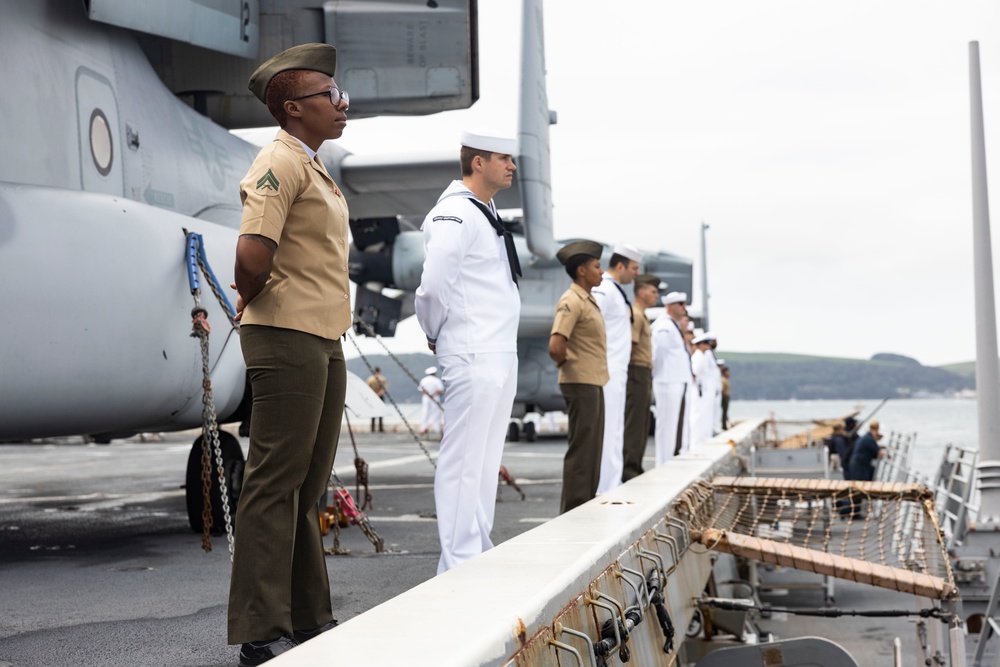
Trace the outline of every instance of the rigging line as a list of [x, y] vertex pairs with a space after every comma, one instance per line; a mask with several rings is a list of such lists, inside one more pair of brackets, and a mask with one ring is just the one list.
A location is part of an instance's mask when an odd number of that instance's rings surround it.
[[891, 609], [875, 610], [864, 610], [842, 609], [835, 607], [825, 608], [804, 608], [780, 607], [742, 603], [734, 600], [725, 600], [714, 598], [703, 598], [698, 601], [708, 606], [731, 611], [755, 611], [767, 613], [778, 613], [835, 618], [845, 616], [874, 617], [896, 617], [919, 616], [923, 618], [936, 618], [948, 623], [954, 618], [954, 614], [938, 608], [925, 608], [917, 610], [895, 610]]
[[[390, 402], [413, 438], [417, 443], [433, 467], [436, 469], [436, 463], [433, 458], [420, 439], [418, 435], [414, 430], [398, 405], [387, 388], [383, 393], [388, 397]], [[354, 336], [350, 335], [348, 336], [370, 373], [374, 374], [374, 369], [368, 359], [361, 350]], [[345, 331], [345, 336], [349, 333]]]

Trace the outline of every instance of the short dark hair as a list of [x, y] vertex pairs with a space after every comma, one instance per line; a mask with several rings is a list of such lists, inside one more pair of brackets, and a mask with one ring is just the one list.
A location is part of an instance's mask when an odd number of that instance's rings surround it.
[[612, 268], [619, 264], [623, 264], [627, 268], [630, 261], [634, 261], [622, 255], [617, 253], [613, 253], [609, 261], [608, 266]]
[[380, 368], [376, 366], [375, 368], [374, 366], [374, 372], [380, 372]]
[[284, 128], [288, 122], [287, 114], [284, 108], [284, 103], [289, 100], [300, 95], [303, 75], [310, 70], [295, 69], [281, 72], [275, 75], [268, 84], [265, 95], [265, 102], [268, 110], [278, 123], [279, 127]]
[[462, 146], [460, 152], [460, 163], [462, 176], [470, 176], [473, 172], [472, 164], [474, 157], [478, 156], [488, 161], [492, 159], [494, 152]]
[[577, 254], [568, 259], [565, 264], [565, 269], [568, 275], [575, 281], [577, 277], [577, 269], [583, 265], [588, 261], [595, 258], [590, 255], [584, 254]]

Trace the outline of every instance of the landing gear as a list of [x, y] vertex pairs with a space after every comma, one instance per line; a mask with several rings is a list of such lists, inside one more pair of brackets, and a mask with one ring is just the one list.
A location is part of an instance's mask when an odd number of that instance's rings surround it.
[[[236, 511], [242, 486], [245, 463], [244, 455], [236, 437], [228, 432], [219, 430], [220, 447], [228, 494], [231, 521], [234, 527]], [[193, 531], [200, 533], [204, 527], [202, 515], [204, 504], [202, 473], [202, 448], [203, 436], [199, 436], [195, 441], [190, 452], [187, 466], [185, 487], [186, 493], [186, 503], [190, 525]], [[218, 476], [216, 472], [215, 456], [213, 451], [212, 462], [211, 489], [210, 493], [212, 513], [212, 533], [218, 535], [225, 534], [225, 519]]]
[[523, 432], [525, 441], [530, 443], [536, 441], [536, 426], [534, 422], [530, 421], [523, 421]]
[[520, 428], [519, 424], [515, 421], [511, 421], [508, 426], [508, 430], [507, 439], [510, 442], [518, 442], [520, 439]]

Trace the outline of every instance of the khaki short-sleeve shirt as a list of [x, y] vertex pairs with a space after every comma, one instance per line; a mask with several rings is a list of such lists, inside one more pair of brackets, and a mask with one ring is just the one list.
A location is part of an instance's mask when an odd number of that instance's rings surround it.
[[633, 317], [632, 328], [632, 343], [631, 356], [629, 364], [652, 369], [652, 345], [650, 324], [644, 309], [637, 304], [632, 304]]
[[319, 160], [311, 160], [297, 140], [281, 129], [273, 142], [261, 150], [240, 186], [243, 209], [240, 234], [262, 235], [277, 243], [271, 274], [263, 289], [246, 307], [242, 319], [243, 323], [294, 329], [332, 340], [340, 338], [351, 325], [352, 318], [349, 291], [348, 262], [348, 207], [340, 190]]
[[608, 381], [606, 334], [603, 317], [595, 299], [588, 291], [574, 283], [561, 297], [557, 306], [551, 334], [560, 334], [567, 339], [567, 359], [559, 368], [558, 383], [577, 383], [604, 386]]

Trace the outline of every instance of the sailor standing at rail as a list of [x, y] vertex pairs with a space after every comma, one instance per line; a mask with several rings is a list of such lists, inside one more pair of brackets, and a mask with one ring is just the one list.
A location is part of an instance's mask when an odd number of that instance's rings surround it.
[[713, 400], [712, 428], [713, 436], [723, 430], [722, 421], [722, 410], [723, 388], [722, 368], [720, 361], [716, 356], [715, 351], [718, 345], [717, 337], [710, 332], [705, 335], [710, 336], [709, 341], [710, 345], [709, 354], [711, 358], [710, 377], [715, 394]]
[[692, 342], [695, 348], [691, 358], [691, 364], [695, 379], [695, 388], [691, 419], [692, 425], [691, 445], [695, 447], [711, 439], [714, 435], [712, 421], [714, 413], [715, 387], [713, 376], [713, 367], [715, 367], [715, 359], [711, 352], [709, 333], [702, 333], [694, 338]]
[[516, 389], [518, 365], [516, 341], [520, 312], [520, 299], [517, 284], [520, 268], [510, 233], [503, 227], [491, 198], [500, 190], [512, 186], [515, 168], [516, 140], [489, 134], [462, 132], [460, 158], [462, 179], [451, 182], [422, 224], [425, 257], [421, 281], [415, 296], [416, 317], [436, 358], [445, 389], [444, 428], [435, 478], [435, 500], [441, 552], [438, 568], [439, 574], [491, 548], [497, 483], [504, 442]]
[[444, 390], [443, 382], [437, 376], [438, 369], [432, 366], [425, 369], [425, 377], [418, 383], [418, 389], [421, 395], [422, 409], [422, 414], [420, 435], [425, 435], [432, 431], [440, 434], [442, 430], [442, 410], [440, 406], [441, 400]]
[[653, 353], [653, 387], [656, 421], [654, 436], [655, 444], [655, 461], [658, 466], [688, 449], [690, 441], [688, 388], [693, 383], [690, 352], [679, 322], [685, 321], [687, 293], [671, 292], [662, 299], [666, 311], [652, 323], [651, 330]]
[[598, 493], [610, 491], [622, 483], [625, 404], [629, 362], [631, 355], [631, 332], [633, 317], [632, 307], [621, 286], [630, 284], [638, 273], [643, 253], [628, 245], [617, 245], [614, 250], [600, 285], [592, 289], [592, 293], [602, 313], [605, 323], [609, 380], [604, 387], [605, 421], [600, 477]]

